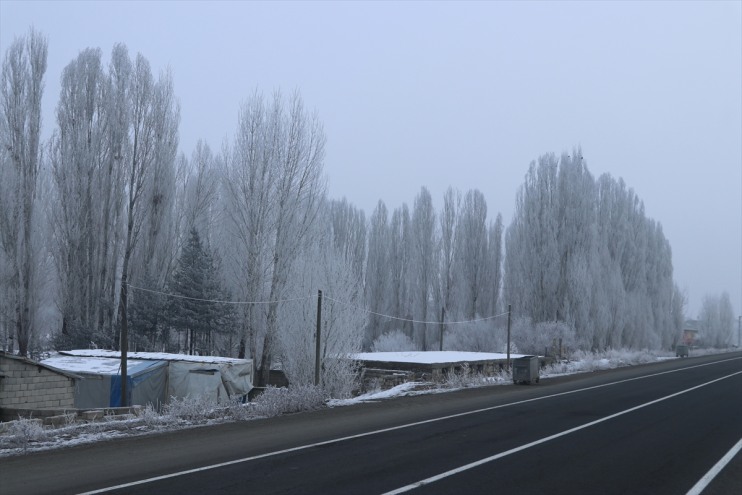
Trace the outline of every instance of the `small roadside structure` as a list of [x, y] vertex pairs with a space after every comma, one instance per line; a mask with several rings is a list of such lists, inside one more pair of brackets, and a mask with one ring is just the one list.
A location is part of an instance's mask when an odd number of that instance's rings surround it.
[[538, 356], [530, 355], [517, 358], [513, 360], [513, 366], [512, 375], [514, 384], [523, 383], [527, 384], [538, 383], [540, 379], [539, 375], [540, 365]]
[[[214, 401], [224, 400], [230, 397], [244, 397], [253, 389], [253, 360], [211, 356], [200, 356], [163, 353], [141, 352], [130, 352], [127, 356], [128, 360], [129, 388], [132, 392], [130, 405], [145, 405], [156, 397], [162, 403], [166, 402], [172, 397], [180, 398], [201, 396]], [[81, 350], [61, 351], [59, 357], [44, 361], [50, 364], [72, 370], [79, 374], [85, 371], [63, 363], [70, 363], [69, 358], [80, 360], [89, 371], [96, 374], [109, 374], [118, 376], [111, 379], [111, 387], [118, 383], [117, 391], [120, 397], [120, 382], [119, 373], [120, 353], [116, 351], [92, 349], [94, 350]], [[113, 363], [106, 366], [115, 366], [115, 370], [95, 371], [105, 363]], [[99, 401], [107, 389], [104, 385], [98, 393]], [[159, 368], [164, 367], [164, 383], [160, 377]], [[133, 391], [142, 386], [143, 395], [137, 395]], [[151, 375], [158, 369], [157, 379]]]
[[[392, 375], [404, 381], [427, 379], [434, 381], [443, 380], [448, 374], [465, 372], [478, 373], [487, 376], [492, 376], [507, 366], [507, 353], [492, 353], [449, 351], [408, 351], [406, 352], [378, 352], [353, 354], [351, 358], [360, 362], [364, 375], [371, 375], [375, 378], [385, 375]], [[522, 357], [522, 354], [510, 354], [511, 360]]]
[[[74, 398], [74, 407], [78, 409], [91, 409], [115, 407], [121, 407], [121, 387], [120, 360], [112, 358], [99, 358], [61, 355], [42, 360], [43, 364], [72, 373], [80, 377]], [[144, 405], [151, 404], [157, 408], [167, 401], [167, 362], [160, 360], [129, 360], [127, 368], [127, 391], [128, 403], [132, 405]]]
[[74, 399], [76, 383], [81, 379], [78, 375], [18, 356], [0, 351], [0, 421], [9, 421], [25, 415], [30, 410], [39, 411], [36, 417], [47, 415], [56, 415], [65, 410], [74, 408]]

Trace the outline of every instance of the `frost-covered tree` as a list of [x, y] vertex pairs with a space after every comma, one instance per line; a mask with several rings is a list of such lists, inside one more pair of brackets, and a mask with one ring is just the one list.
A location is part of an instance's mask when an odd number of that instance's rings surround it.
[[364, 286], [366, 307], [370, 310], [367, 328], [365, 335], [365, 347], [369, 346], [379, 338], [386, 328], [386, 320], [379, 316], [383, 314], [389, 310], [390, 299], [389, 290], [391, 283], [389, 275], [389, 230], [387, 209], [383, 201], [379, 201], [370, 219]]
[[395, 209], [390, 220], [389, 239], [389, 260], [387, 268], [390, 281], [389, 296], [390, 294], [389, 315], [403, 319], [401, 329], [414, 341], [413, 328], [411, 322], [413, 318], [410, 296], [410, 264], [412, 244], [410, 224], [411, 220], [408, 206], [404, 204], [399, 208]]
[[581, 337], [587, 340], [591, 325], [590, 314], [592, 291], [592, 282], [595, 278], [597, 255], [597, 236], [595, 181], [582, 160], [582, 152], [578, 149], [571, 155], [562, 155], [558, 172], [557, 215], [557, 251], [559, 258], [559, 275], [556, 294], [557, 306], [556, 320], [566, 322], [582, 333]]
[[488, 229], [488, 236], [486, 260], [486, 266], [483, 293], [485, 297], [485, 301], [482, 306], [482, 316], [491, 316], [501, 311], [500, 306], [500, 299], [503, 274], [503, 261], [504, 257], [503, 244], [503, 238], [504, 226], [501, 213], [498, 213], [494, 222], [490, 222]]
[[178, 210], [181, 214], [181, 229], [183, 241], [187, 240], [186, 233], [195, 228], [202, 233], [202, 239], [207, 246], [211, 243], [212, 231], [218, 222], [218, 212], [217, 205], [219, 190], [219, 177], [217, 169], [217, 161], [219, 157], [214, 156], [208, 144], [199, 139], [189, 161], [181, 157], [181, 182], [182, 192], [178, 200]]
[[163, 285], [175, 261], [176, 247], [178, 243], [174, 208], [176, 187], [176, 160], [178, 144], [178, 127], [180, 116], [179, 106], [175, 97], [171, 72], [163, 72], [156, 83], [155, 96], [153, 102], [153, 114], [151, 122], [154, 131], [153, 156], [141, 200], [143, 213], [141, 231], [141, 241], [137, 245], [134, 256], [143, 263], [132, 272], [135, 277], [140, 273], [146, 272], [159, 284]]
[[[124, 237], [119, 299], [120, 338], [119, 345], [122, 351], [121, 370], [122, 375], [127, 373], [128, 329], [128, 298], [132, 256], [135, 252], [143, 230], [152, 226], [152, 204], [159, 201], [157, 194], [151, 193], [158, 188], [153, 183], [162, 167], [172, 167], [178, 143], [179, 108], [174, 99], [171, 76], [168, 72], [155, 81], [152, 76], [149, 62], [139, 53], [132, 67], [130, 84], [131, 126], [129, 132], [129, 146], [130, 152], [124, 165], [125, 169], [124, 177], [125, 193], [123, 216], [126, 225]], [[126, 404], [127, 390], [124, 380], [121, 393], [122, 404]], [[150, 260], [144, 258], [140, 263], [148, 264]]]
[[451, 317], [454, 313], [455, 270], [456, 248], [458, 244], [457, 237], [457, 228], [459, 211], [461, 206], [461, 197], [459, 192], [449, 187], [444, 196], [443, 207], [439, 216], [440, 226], [440, 289], [442, 305]]
[[721, 348], [727, 347], [733, 342], [734, 330], [734, 311], [732, 307], [730, 298], [728, 292], [724, 292], [720, 295], [708, 295], [704, 296], [699, 316], [701, 334], [700, 337], [705, 345], [712, 347]]
[[[57, 128], [51, 142], [50, 153], [56, 193], [55, 204], [51, 211], [55, 233], [56, 244], [54, 250], [59, 281], [58, 304], [62, 313], [62, 332], [57, 346], [81, 345], [93, 342], [107, 347], [112, 344], [111, 336], [100, 332], [104, 310], [105, 298], [101, 296], [105, 286], [112, 283], [116, 260], [107, 260], [107, 253], [113, 241], [109, 236], [116, 228], [112, 224], [120, 211], [120, 180], [118, 158], [114, 157], [110, 129], [116, 125], [111, 115], [114, 108], [114, 90], [102, 67], [100, 49], [85, 49], [65, 68], [62, 75], [60, 97], [57, 109]], [[112, 204], [117, 211], [111, 215]], [[122, 63], [121, 59], [114, 58], [116, 63]]]
[[242, 107], [236, 141], [226, 165], [224, 186], [226, 198], [225, 203], [228, 227], [238, 241], [237, 252], [242, 251], [243, 259], [241, 268], [245, 281], [242, 292], [251, 301], [268, 301], [267, 310], [263, 319], [250, 304], [246, 306], [244, 340], [253, 356], [258, 356], [259, 383], [267, 383], [277, 332], [278, 303], [286, 291], [292, 265], [314, 224], [324, 192], [322, 173], [325, 138], [323, 128], [316, 114], [308, 114], [299, 93], [295, 93], [286, 102], [278, 91], [269, 104], [257, 93]]
[[675, 331], [675, 334], [672, 339], [672, 348], [679, 342], [685, 319], [685, 309], [687, 302], [687, 295], [674, 283], [671, 307], [671, 314], [672, 326]]
[[[342, 245], [338, 246], [334, 232], [336, 224], [331, 221], [323, 221], [312, 235], [312, 242], [307, 242], [292, 267], [290, 290], [286, 294], [291, 300], [280, 305], [276, 352], [291, 385], [306, 385], [314, 383], [316, 351], [317, 294], [320, 289], [326, 296], [323, 300], [321, 318], [320, 358], [321, 362], [320, 383], [329, 397], [348, 397], [356, 387], [357, 371], [355, 362], [347, 356], [361, 351], [367, 315], [362, 309], [364, 299], [362, 281], [357, 275], [352, 252]], [[325, 204], [323, 217], [328, 216], [333, 204]]]
[[329, 214], [332, 224], [333, 243], [335, 250], [350, 262], [356, 276], [359, 280], [363, 280], [363, 271], [366, 259], [366, 221], [364, 212], [352, 205], [344, 198], [340, 200], [334, 200], [329, 203]]
[[40, 164], [42, 160], [40, 143], [41, 125], [41, 102], [47, 65], [47, 39], [32, 28], [27, 36], [16, 39], [7, 50], [3, 60], [0, 84], [0, 246], [2, 253], [2, 265], [9, 278], [0, 287], [1, 308], [10, 308], [11, 312], [0, 319], [13, 326], [19, 353], [23, 356], [27, 355], [34, 331], [34, 323], [38, 310], [40, 284], [39, 275], [41, 250], [33, 229], [41, 227], [38, 189]]
[[646, 217], [642, 202], [623, 183], [605, 175], [596, 182], [589, 173], [578, 148], [572, 155], [563, 154], [558, 161], [554, 155], [545, 155], [531, 165], [525, 181], [518, 193], [514, 218], [506, 233], [505, 292], [516, 314], [530, 318], [536, 324], [551, 321], [563, 322], [575, 330], [579, 345], [597, 350], [609, 347], [669, 348], [678, 334], [678, 314], [682, 309], [674, 299], [671, 250], [659, 224]]
[[486, 220], [487, 214], [487, 206], [483, 194], [478, 190], [469, 190], [464, 197], [457, 227], [457, 261], [456, 265], [460, 279], [459, 292], [459, 306], [467, 319], [473, 319], [478, 315], [484, 315], [484, 308], [488, 306], [488, 302], [484, 296], [485, 289], [487, 264], [487, 245], [488, 237]]
[[558, 352], [560, 342], [564, 352], [577, 350], [582, 345], [574, 329], [565, 323], [556, 321], [549, 321], [534, 323], [528, 318], [518, 318], [513, 322], [511, 330], [513, 343], [518, 352], [533, 354], [550, 353]]
[[523, 184], [517, 193], [514, 217], [506, 233], [505, 291], [508, 300], [516, 314], [532, 317], [536, 321], [546, 321], [555, 319], [557, 311], [557, 300], [555, 296], [559, 279], [559, 257], [557, 249], [557, 224], [555, 215], [557, 196], [556, 190], [558, 163], [554, 155], [546, 155], [531, 163]]
[[62, 342], [93, 341], [100, 346], [116, 346], [114, 305], [118, 304], [123, 339], [127, 337], [128, 281], [150, 286], [153, 280], [158, 290], [162, 288], [174, 256], [172, 222], [174, 183], [174, 169], [179, 111], [173, 92], [171, 76], [166, 72], [156, 81], [152, 76], [149, 64], [141, 54], [132, 63], [125, 45], [116, 44], [107, 70], [102, 66], [100, 49], [85, 49], [63, 70], [61, 91], [57, 111], [57, 126], [49, 147], [55, 190], [55, 201], [51, 209], [55, 245], [53, 249], [59, 282], [58, 305], [62, 313]]
[[438, 264], [437, 259], [437, 252], [438, 244], [436, 230], [436, 218], [431, 196], [428, 190], [423, 187], [414, 202], [412, 220], [412, 243], [410, 267], [412, 271], [410, 280], [414, 318], [418, 321], [414, 340], [422, 350], [428, 350], [428, 328], [427, 321], [434, 319], [435, 307], [431, 307], [431, 301], [434, 295], [434, 288], [438, 286], [436, 269]]
[[[265, 288], [269, 273], [268, 247], [270, 243], [273, 210], [272, 195], [276, 178], [273, 169], [274, 149], [281, 136], [275, 135], [280, 125], [279, 116], [281, 112], [271, 110], [262, 96], [257, 93], [242, 105], [238, 118], [238, 126], [233, 147], [226, 150], [221, 186], [223, 199], [221, 204], [224, 211], [226, 237], [235, 241], [228, 244], [226, 258], [235, 268], [231, 284], [239, 299], [252, 302], [263, 301], [266, 296]], [[265, 333], [265, 324], [255, 305], [243, 305], [241, 339], [237, 356], [257, 358], [259, 338]]]

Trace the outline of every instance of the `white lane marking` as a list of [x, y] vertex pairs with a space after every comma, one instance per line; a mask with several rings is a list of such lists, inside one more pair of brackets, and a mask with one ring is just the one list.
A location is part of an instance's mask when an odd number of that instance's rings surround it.
[[678, 396], [729, 378], [742, 373], [742, 370], [690, 388], [625, 410], [585, 424], [535, 441], [456, 468], [385, 493], [384, 495], [395, 495], [407, 492], [412, 490], [477, 467], [482, 465], [549, 441], [581, 430], [655, 404]]
[[539, 397], [465, 412], [377, 430], [315, 443], [303, 445], [291, 448], [225, 462], [182, 471], [85, 492], [78, 495], [93, 495], [138, 485], [186, 475], [265, 458], [360, 438], [436, 422], [490, 411], [516, 405], [577, 393], [648, 378], [726, 362], [742, 358], [730, 358], [719, 361], [691, 366], [618, 381]]
[[699, 495], [711, 482], [718, 474], [732, 459], [742, 448], [742, 438], [703, 476], [685, 495]]

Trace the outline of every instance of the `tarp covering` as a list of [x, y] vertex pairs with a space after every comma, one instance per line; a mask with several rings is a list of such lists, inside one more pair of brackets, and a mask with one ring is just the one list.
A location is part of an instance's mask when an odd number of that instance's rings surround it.
[[[130, 352], [128, 356], [128, 372], [130, 380], [134, 378], [132, 362], [167, 362], [166, 398], [173, 397], [183, 398], [189, 396], [204, 396], [217, 400], [225, 399], [231, 396], [245, 396], [253, 389], [253, 360], [210, 356], [198, 356], [164, 353]], [[116, 351], [91, 349], [85, 350], [59, 351], [62, 356], [86, 361], [82, 368], [99, 370], [114, 367], [113, 375], [118, 375], [120, 353]], [[120, 381], [111, 385], [118, 388], [120, 397]], [[136, 387], [130, 386], [128, 390], [137, 391]], [[130, 399], [136, 400], [135, 394]]]
[[[127, 388], [128, 404], [133, 405], [143, 405], [152, 404], [158, 411], [160, 406], [167, 401], [167, 369], [168, 363], [164, 361], [144, 361], [141, 370], [132, 370], [127, 362]], [[121, 407], [121, 375], [111, 375], [111, 382], [110, 407]]]
[[169, 365], [169, 382], [168, 393], [170, 397], [204, 396], [209, 399], [216, 401], [227, 399], [228, 395], [223, 383], [223, 378], [219, 367], [213, 364], [206, 364], [181, 361], [172, 361]]
[[[75, 393], [75, 407], [82, 409], [117, 407], [121, 405], [121, 389], [120, 360], [111, 358], [96, 358], [69, 356], [55, 356], [42, 361], [43, 364], [74, 373], [82, 377], [77, 383]], [[128, 360], [127, 365], [127, 394], [130, 405], [144, 405], [151, 404], [157, 408], [167, 400], [167, 361]]]

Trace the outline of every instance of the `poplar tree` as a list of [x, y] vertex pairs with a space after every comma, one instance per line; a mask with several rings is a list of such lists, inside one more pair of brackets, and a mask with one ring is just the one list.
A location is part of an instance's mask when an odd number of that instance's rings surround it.
[[0, 76], [0, 260], [9, 266], [9, 279], [0, 287], [7, 295], [12, 312], [9, 318], [15, 328], [15, 334], [20, 355], [26, 356], [34, 329], [34, 320], [39, 298], [38, 248], [39, 244], [33, 231], [38, 228], [37, 215], [39, 173], [41, 158], [40, 138], [41, 126], [41, 102], [47, 65], [47, 39], [32, 28], [27, 36], [14, 41], [6, 52]]

